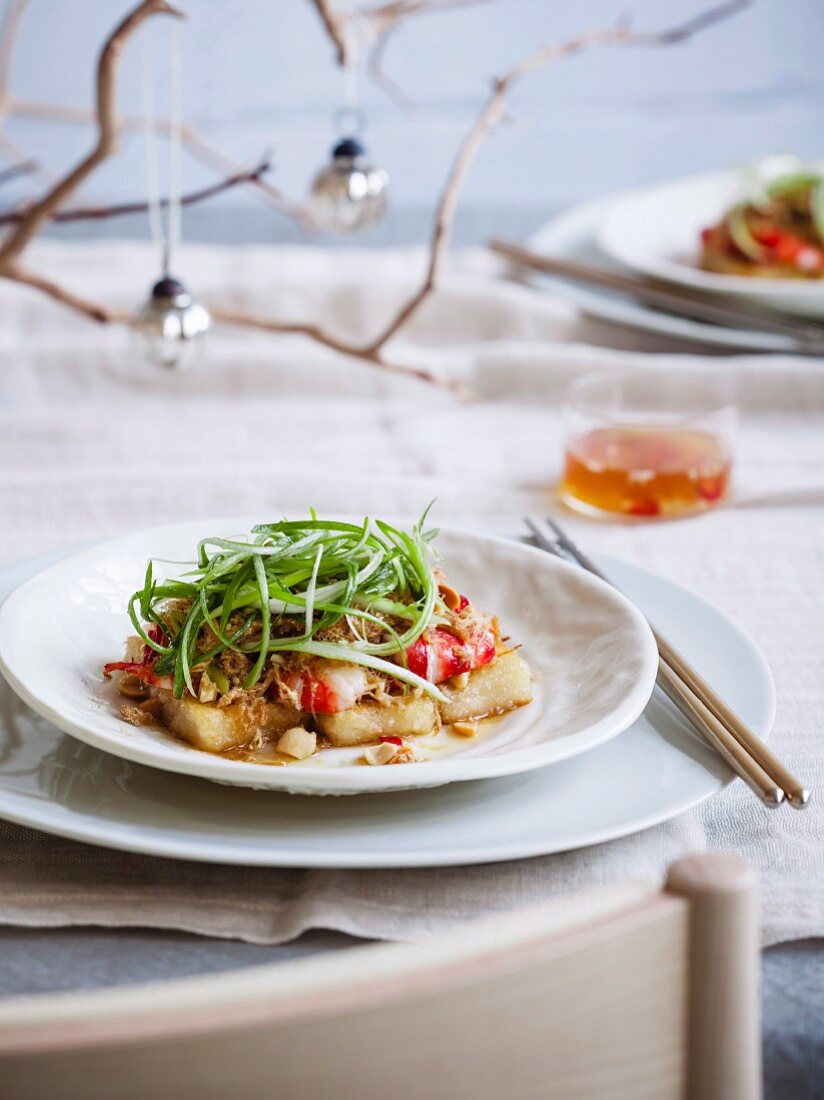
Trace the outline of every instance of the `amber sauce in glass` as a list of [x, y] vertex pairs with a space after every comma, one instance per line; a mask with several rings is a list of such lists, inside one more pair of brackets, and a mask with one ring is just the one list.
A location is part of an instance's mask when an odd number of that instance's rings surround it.
[[724, 439], [709, 432], [691, 429], [633, 426], [594, 429], [567, 441], [563, 476], [560, 486], [561, 497], [570, 507], [590, 513], [605, 512], [638, 517], [676, 517], [708, 509], [722, 501], [730, 491], [731, 461]]

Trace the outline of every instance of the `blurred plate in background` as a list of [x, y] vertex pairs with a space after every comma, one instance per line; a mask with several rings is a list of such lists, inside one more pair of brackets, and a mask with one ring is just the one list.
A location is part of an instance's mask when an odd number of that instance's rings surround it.
[[824, 279], [755, 277], [706, 271], [698, 266], [701, 230], [717, 223], [730, 207], [741, 200], [741, 172], [731, 169], [689, 177], [652, 188], [628, 192], [615, 198], [602, 213], [597, 232], [597, 240], [602, 250], [615, 261], [643, 274], [715, 295], [729, 296], [779, 310], [810, 315], [824, 315]]
[[[794, 339], [782, 335], [714, 325], [675, 316], [651, 309], [621, 293], [586, 286], [550, 276], [534, 276], [542, 284], [551, 285], [554, 290], [576, 304], [584, 315], [636, 330], [668, 336], [685, 342], [735, 351], [796, 354], [798, 349]], [[614, 271], [621, 269], [600, 247], [598, 241], [599, 228], [621, 196], [613, 196], [578, 205], [551, 220], [530, 239], [528, 246], [537, 253], [589, 262]]]

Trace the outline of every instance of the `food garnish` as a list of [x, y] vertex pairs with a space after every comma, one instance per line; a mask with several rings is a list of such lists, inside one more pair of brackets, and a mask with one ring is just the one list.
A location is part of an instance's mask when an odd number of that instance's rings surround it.
[[105, 676], [118, 675], [120, 688], [132, 700], [145, 699], [123, 713], [136, 725], [144, 712], [196, 747], [214, 752], [254, 752], [269, 743], [281, 759], [305, 760], [326, 744], [387, 746], [367, 759], [369, 763], [415, 759], [405, 739], [436, 731], [442, 722], [470, 721], [520, 705], [531, 699], [530, 674], [520, 657], [502, 643], [495, 618], [481, 612], [446, 582], [431, 544], [438, 531], [426, 527], [426, 512], [409, 531], [368, 516], [362, 524], [320, 519], [312, 512], [306, 520], [287, 520], [255, 526], [248, 538], [205, 537], [198, 545], [192, 567], [176, 579], [156, 580], [154, 563], [149, 561], [142, 588], [132, 595], [127, 608], [137, 636], [128, 640], [125, 659], [104, 665]]
[[817, 279], [824, 277], [824, 168], [807, 168], [793, 158], [777, 158], [756, 171], [756, 176], [748, 184], [745, 196], [728, 210], [717, 224], [702, 230], [701, 266], [707, 270], [721, 273], [760, 277]]

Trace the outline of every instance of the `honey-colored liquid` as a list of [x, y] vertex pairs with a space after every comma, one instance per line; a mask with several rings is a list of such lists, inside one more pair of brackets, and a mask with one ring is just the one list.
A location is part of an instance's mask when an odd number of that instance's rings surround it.
[[637, 517], [678, 517], [713, 507], [725, 498], [730, 488], [731, 462], [724, 440], [708, 431], [638, 427], [594, 429], [567, 442], [564, 471], [560, 487], [561, 498], [571, 507], [591, 513], [604, 512]]

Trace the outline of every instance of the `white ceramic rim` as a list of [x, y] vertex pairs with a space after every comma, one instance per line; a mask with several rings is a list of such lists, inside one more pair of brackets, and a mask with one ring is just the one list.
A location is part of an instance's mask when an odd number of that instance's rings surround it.
[[[398, 777], [391, 768], [342, 767], [334, 769], [269, 768], [196, 751], [169, 760], [148, 747], [125, 740], [121, 742], [69, 719], [38, 696], [36, 690], [15, 669], [6, 626], [15, 605], [27, 599], [30, 592], [52, 573], [115, 549], [124, 537], [143, 537], [180, 527], [181, 523], [148, 526], [90, 546], [45, 568], [15, 588], [0, 605], [0, 671], [18, 696], [36, 712], [60, 730], [97, 749], [143, 765], [170, 772], [275, 791], [323, 795], [389, 792], [399, 788]], [[424, 788], [450, 783], [508, 776], [551, 765], [603, 744], [633, 723], [644, 710], [654, 688], [658, 665], [658, 652], [650, 626], [640, 610], [620, 592], [599, 578], [582, 572], [579, 567], [547, 555], [545, 551], [507, 538], [444, 525], [441, 530], [506, 547], [507, 551], [533, 556], [537, 563], [572, 572], [594, 590], [623, 608], [638, 629], [641, 648], [641, 672], [617, 709], [584, 730], [536, 746], [493, 755], [468, 758], [459, 755], [403, 765], [403, 789]], [[227, 517], [202, 521], [216, 529], [247, 529], [249, 517]]]

